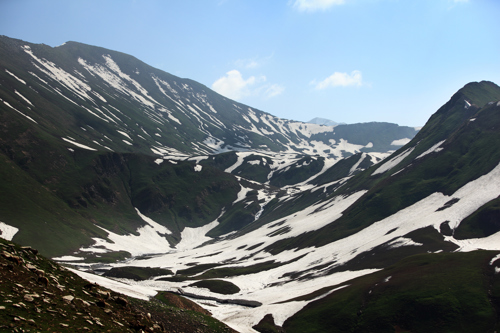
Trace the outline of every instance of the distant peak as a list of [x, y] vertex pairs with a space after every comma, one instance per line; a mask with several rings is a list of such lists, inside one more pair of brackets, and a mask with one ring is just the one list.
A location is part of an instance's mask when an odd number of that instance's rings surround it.
[[320, 125], [331, 126], [336, 126], [342, 124], [346, 124], [344, 123], [339, 123], [329, 119], [316, 117], [307, 122], [308, 123], [316, 124]]

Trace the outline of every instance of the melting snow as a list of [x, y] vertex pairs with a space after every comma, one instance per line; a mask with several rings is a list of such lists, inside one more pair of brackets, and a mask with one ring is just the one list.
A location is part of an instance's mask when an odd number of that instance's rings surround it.
[[418, 159], [426, 155], [434, 152], [438, 152], [444, 149], [439, 147], [447, 140], [442, 140], [434, 145], [426, 151], [419, 155], [416, 159]]
[[121, 134], [122, 134], [122, 135], [127, 137], [128, 139], [132, 140], [130, 136], [125, 132], [118, 130], [116, 131]]
[[5, 105], [6, 105], [14, 110], [26, 118], [34, 122], [35, 123], [37, 123], [34, 119], [26, 115], [9, 104], [8, 102], [4, 101], [3, 101]]
[[167, 234], [171, 234], [170, 230], [140, 213], [140, 211], [136, 208], [137, 213], [147, 224], [141, 227], [136, 232], [140, 235], [120, 235], [99, 227], [108, 233], [107, 237], [112, 243], [100, 238], [93, 238], [95, 244], [88, 248], [81, 248], [80, 251], [99, 252], [104, 248], [113, 251], [126, 251], [135, 256], [154, 253], [164, 253], [171, 250], [169, 243], [163, 235]]
[[97, 151], [97, 149], [92, 148], [88, 146], [84, 145], [74, 141], [73, 139], [67, 138], [63, 138], [61, 139], [76, 146], [85, 149], [95, 151]]
[[52, 260], [59, 261], [80, 261], [85, 259], [84, 257], [80, 257], [72, 256], [66, 255], [68, 256], [54, 257], [53, 256]]
[[409, 148], [390, 160], [384, 163], [377, 169], [372, 173], [372, 176], [378, 174], [383, 173], [391, 169], [396, 166], [402, 161], [413, 151], [414, 147], [410, 147], [412, 148]]
[[26, 82], [23, 80], [19, 78], [15, 75], [6, 69], [5, 68], [5, 72], [6, 72], [10, 75], [12, 76], [20, 82], [26, 85]]
[[15, 235], [19, 230], [18, 228], [11, 226], [3, 222], [0, 222], [0, 237], [6, 240], [11, 241]]

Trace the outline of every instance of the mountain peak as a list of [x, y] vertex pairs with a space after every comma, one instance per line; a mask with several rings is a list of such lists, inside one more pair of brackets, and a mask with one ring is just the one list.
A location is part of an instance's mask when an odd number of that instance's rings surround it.
[[321, 125], [330, 126], [336, 126], [340, 124], [346, 124], [344, 123], [339, 123], [329, 119], [317, 117], [316, 117], [306, 122], [309, 123]]

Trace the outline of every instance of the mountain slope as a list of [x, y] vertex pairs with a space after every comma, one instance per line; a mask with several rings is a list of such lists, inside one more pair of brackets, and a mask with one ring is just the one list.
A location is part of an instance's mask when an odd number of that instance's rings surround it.
[[[194, 287], [201, 281], [222, 280], [242, 290], [235, 297], [261, 303], [257, 308], [236, 310], [230, 306], [221, 306], [215, 315], [239, 330], [251, 332], [248, 328], [256, 325], [267, 315], [272, 314], [274, 324], [281, 327], [287, 318], [292, 318], [285, 328], [293, 330], [295, 313], [306, 321], [314, 321], [315, 314], [298, 312], [309, 303], [313, 313], [316, 302], [326, 290], [335, 290], [348, 284], [351, 279], [366, 275], [394, 265], [408, 257], [419, 254], [432, 253], [468, 252], [477, 249], [498, 250], [499, 235], [494, 213], [500, 192], [500, 158], [495, 150], [498, 145], [499, 135], [497, 130], [500, 108], [500, 95], [492, 95], [493, 100], [483, 103], [471, 99], [469, 103], [479, 105], [470, 116], [445, 127], [446, 137], [424, 137], [416, 138], [387, 159], [353, 176], [324, 182], [318, 177], [318, 183], [295, 191], [291, 188], [267, 204], [259, 219], [236, 232], [214, 239], [206, 237], [208, 231], [200, 228], [189, 231], [197, 237], [185, 238], [174, 251], [152, 257], [138, 257], [116, 266], [155, 267], [167, 265], [176, 272], [143, 284], [162, 289], [182, 287], [185, 292], [205, 297], [226, 298], [216, 292]], [[341, 176], [361, 160], [362, 156], [353, 156], [336, 164]], [[399, 304], [385, 298], [374, 304], [374, 310], [386, 307], [397, 317]], [[442, 109], [454, 120], [454, 113], [463, 113], [465, 101], [458, 100]], [[411, 327], [410, 321], [402, 323], [389, 318], [379, 326], [382, 331], [391, 325]], [[446, 330], [453, 321], [436, 322], [418, 315], [412, 322], [425, 320]], [[334, 291], [324, 316], [328, 316], [339, 304]], [[445, 311], [449, 298], [434, 302], [436, 311]], [[473, 85], [479, 95], [492, 84], [485, 82]], [[466, 223], [466, 235], [480, 235], [484, 238], [469, 239], [460, 231], [462, 222]], [[460, 317], [467, 308], [461, 305], [453, 315]], [[471, 317], [471, 322], [483, 320], [480, 312]], [[399, 287], [393, 291], [396, 298], [404, 292]], [[444, 279], [433, 273], [428, 278]], [[347, 311], [345, 315], [356, 317], [356, 313]], [[430, 131], [422, 130], [433, 135], [439, 128]], [[430, 288], [421, 293], [435, 293]], [[484, 295], [486, 289], [481, 289], [478, 294]], [[495, 320], [489, 313], [487, 321]], [[376, 325], [367, 319], [366, 325]], [[347, 317], [338, 317], [341, 323]], [[111, 244], [99, 243], [111, 248]], [[323, 331], [317, 327], [312, 331]], [[417, 279], [411, 285], [419, 284]]]
[[498, 329], [498, 296], [499, 276], [495, 272], [495, 252], [480, 251], [468, 253], [427, 254], [410, 257], [395, 265], [378, 272], [345, 282], [342, 289], [309, 304], [284, 323], [285, 332], [383, 332], [390, 331], [433, 332], [492, 332]]
[[[118, 52], [74, 42], [69, 42], [54, 48], [41, 44], [35, 44], [0, 36], [0, 147], [3, 176], [14, 181], [1, 184], [0, 207], [0, 220], [19, 229], [14, 240], [38, 247], [44, 253], [51, 256], [69, 253], [93, 243], [92, 237], [105, 237], [107, 231], [120, 234], [135, 233], [138, 227], [148, 225], [137, 211], [153, 218], [170, 232], [167, 238], [171, 247], [177, 244], [185, 227], [195, 227], [209, 224], [224, 212], [220, 226], [210, 233], [215, 236], [238, 230], [253, 222], [264, 213], [265, 207], [280, 191], [272, 186], [292, 186], [305, 184], [320, 176], [324, 179], [330, 169], [343, 158], [366, 151], [371, 157], [361, 166], [365, 168], [386, 156], [394, 141], [414, 137], [415, 129], [389, 124], [380, 124], [361, 138], [357, 133], [364, 124], [351, 125], [352, 131], [336, 132], [334, 128], [285, 120], [230, 100], [191, 80], [179, 78], [154, 68], [131, 56]], [[222, 172], [266, 184], [250, 186], [270, 193], [262, 203], [263, 195], [248, 195], [248, 202], [233, 206], [239, 192], [247, 189], [250, 183]], [[390, 135], [380, 135], [379, 130], [387, 127]], [[41, 235], [35, 231], [42, 223], [45, 227]], [[362, 170], [358, 169], [342, 174], [348, 176]]]

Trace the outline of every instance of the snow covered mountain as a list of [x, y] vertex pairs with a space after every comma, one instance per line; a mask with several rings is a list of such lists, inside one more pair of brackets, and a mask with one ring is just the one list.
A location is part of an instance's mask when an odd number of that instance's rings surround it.
[[[224, 231], [235, 231], [259, 218], [268, 201], [254, 195], [253, 204], [230, 209], [225, 206], [235, 200], [241, 182], [256, 181], [262, 184], [250, 187], [266, 188], [274, 195], [281, 193], [279, 187], [326, 181], [328, 173], [335, 173], [336, 179], [352, 175], [379, 161], [413, 137], [418, 132], [413, 128], [384, 123], [353, 124], [338, 128], [309, 124], [279, 118], [228, 99], [191, 80], [179, 78], [154, 68], [128, 55], [110, 50], [72, 42], [54, 48], [41, 44], [33, 44], [1, 36], [0, 41], [0, 108], [4, 132], [1, 139], [4, 165], [12, 164], [17, 173], [8, 177], [38, 191], [18, 191], [4, 183], [5, 199], [0, 219], [20, 229], [15, 238], [21, 242], [36, 242], [35, 246], [49, 254], [64, 253], [90, 242], [92, 237], [104, 233], [95, 225], [119, 232], [131, 232], [144, 222], [135, 209], [153, 216], [172, 229], [171, 245], [178, 243], [183, 228], [205, 225], [226, 210]], [[50, 227], [42, 237], [31, 228], [23, 227], [37, 222], [40, 215]], [[27, 201], [40, 203], [28, 210], [8, 209]], [[69, 240], [67, 236], [75, 227], [69, 225], [79, 226], [83, 232]], [[55, 246], [44, 241], [52, 237], [59, 239]], [[174, 182], [165, 174], [176, 174], [179, 182]], [[198, 178], [198, 187], [190, 183]], [[347, 157], [353, 158], [336, 166]]]
[[[218, 318], [242, 333], [284, 328], [287, 332], [364, 331], [469, 331], [475, 326], [486, 332], [500, 328], [496, 308], [500, 306], [500, 282], [498, 278], [500, 179], [500, 87], [490, 82], [468, 83], [434, 114], [418, 133], [415, 129], [384, 123], [324, 126], [284, 120], [224, 98], [196, 82], [172, 76], [121, 53], [72, 42], [53, 48], [1, 37], [0, 56], [0, 174], [0, 231], [17, 242], [38, 247], [42, 252], [74, 265], [148, 289], [174, 291], [197, 299]], [[149, 267], [164, 268], [172, 273], [142, 279], [137, 271]]]

